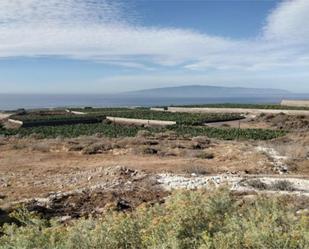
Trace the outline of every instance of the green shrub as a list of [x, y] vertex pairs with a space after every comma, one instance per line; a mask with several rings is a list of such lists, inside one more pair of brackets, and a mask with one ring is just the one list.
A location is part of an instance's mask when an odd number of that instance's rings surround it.
[[286, 180], [279, 180], [275, 182], [271, 185], [271, 187], [272, 189], [280, 191], [294, 191], [295, 189], [293, 185], [294, 184]]
[[308, 217], [295, 215], [291, 205], [286, 205], [282, 199], [259, 196], [256, 200], [239, 202], [226, 189], [220, 189], [212, 192], [192, 191], [176, 192], [162, 205], [156, 205], [152, 207], [143, 206], [132, 212], [124, 213], [109, 212], [100, 218], [79, 219], [68, 225], [60, 224], [56, 222], [41, 220], [23, 210], [14, 215], [21, 221], [22, 226], [4, 224], [2, 229], [3, 235], [0, 239], [0, 249], [31, 249], [35, 248], [46, 249], [148, 249], [166, 248], [175, 249], [195, 248], [200, 249], [237, 249], [241, 248], [252, 249], [266, 248], [271, 249], [307, 249], [309, 244], [309, 226]]

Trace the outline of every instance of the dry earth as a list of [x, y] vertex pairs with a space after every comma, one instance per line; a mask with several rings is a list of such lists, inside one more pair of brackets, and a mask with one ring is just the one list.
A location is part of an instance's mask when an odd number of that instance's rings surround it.
[[196, 188], [229, 184], [233, 190], [249, 193], [262, 191], [270, 193], [293, 194], [305, 198], [307, 204], [309, 189], [309, 138], [307, 117], [293, 118], [286, 116], [267, 117], [263, 115], [252, 120], [248, 119], [243, 123], [249, 127], [263, 124], [268, 127], [279, 128], [277, 124], [288, 127], [291, 131], [287, 136], [270, 141], [263, 142], [249, 141], [223, 141], [201, 137], [190, 139], [186, 137], [178, 137], [172, 132], [153, 135], [141, 132], [136, 138], [110, 139], [96, 136], [71, 139], [41, 139], [29, 138], [25, 139], [13, 137], [9, 138], [0, 137], [0, 209], [12, 208], [18, 203], [25, 203], [28, 209], [38, 211], [49, 217], [58, 216], [78, 217], [96, 213], [102, 213], [110, 204], [118, 210], [131, 209], [143, 203], [161, 202], [172, 188]]

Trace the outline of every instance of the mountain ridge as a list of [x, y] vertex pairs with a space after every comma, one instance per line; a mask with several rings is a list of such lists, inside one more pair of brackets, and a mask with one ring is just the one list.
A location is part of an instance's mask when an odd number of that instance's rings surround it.
[[147, 89], [140, 90], [127, 92], [121, 94], [132, 96], [141, 96], [148, 97], [146, 96], [157, 97], [210, 97], [245, 97], [268, 96], [281, 96], [283, 97], [292, 94], [292, 92], [286, 90], [270, 88], [257, 88], [235, 87], [212, 86], [208, 85], [185, 85], [183, 86], [167, 87]]

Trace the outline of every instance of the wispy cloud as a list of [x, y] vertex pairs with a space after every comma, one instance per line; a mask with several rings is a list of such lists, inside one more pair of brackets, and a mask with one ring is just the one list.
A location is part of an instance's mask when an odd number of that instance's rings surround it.
[[308, 20], [309, 10], [309, 0], [286, 0], [281, 3], [268, 17], [266, 26], [264, 28], [264, 37], [269, 40], [274, 41], [272, 40], [288, 43], [309, 43], [309, 24]]
[[95, 1], [85, 0], [0, 0], [0, 57], [33, 56], [61, 56], [69, 58], [92, 60], [128, 67], [149, 69], [146, 63], [165, 67], [176, 66], [184, 69], [201, 71], [209, 69], [222, 70], [238, 70], [261, 71], [287, 67], [308, 68], [309, 64], [309, 23], [307, 19], [309, 15], [309, 0], [282, 1], [269, 15], [259, 37], [252, 38], [247, 40], [235, 40], [187, 30], [171, 28], [144, 27], [133, 23], [131, 17], [125, 9], [125, 2], [114, 0], [101, 0]]

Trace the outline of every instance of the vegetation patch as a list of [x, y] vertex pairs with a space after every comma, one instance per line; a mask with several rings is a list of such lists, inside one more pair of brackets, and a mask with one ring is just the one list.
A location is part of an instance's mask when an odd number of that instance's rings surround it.
[[213, 155], [215, 154], [211, 152], [207, 152], [205, 151], [197, 155], [197, 158], [204, 159], [212, 159], [216, 156]]
[[[144, 108], [134, 109], [111, 109], [105, 108], [107, 109], [98, 109], [95, 113], [98, 115], [115, 117], [137, 119], [151, 120], [170, 121], [175, 121], [179, 125], [201, 125], [205, 123], [238, 120], [243, 118], [243, 116], [239, 114], [219, 113], [176, 113], [160, 111], [152, 111], [148, 109]], [[88, 113], [94, 113], [93, 111]]]
[[292, 183], [286, 180], [279, 180], [277, 181], [272, 184], [271, 185], [271, 189], [281, 191], [294, 191], [295, 189]]
[[111, 210], [99, 218], [81, 219], [65, 224], [55, 220], [44, 220], [23, 210], [10, 214], [19, 224], [4, 224], [1, 231], [0, 244], [0, 249], [31, 249], [36, 248], [53, 249], [57, 248], [68, 249], [90, 249], [94, 248], [103, 249], [118, 249], [122, 248], [133, 249], [173, 248], [182, 249], [190, 248], [203, 249], [230, 249], [249, 248], [260, 249], [264, 248], [273, 249], [283, 248], [296, 249], [307, 249], [309, 242], [309, 224], [308, 217], [295, 214], [295, 204], [287, 205], [284, 199], [274, 198], [269, 198], [261, 196], [253, 200], [244, 200], [240, 202], [226, 190], [220, 189], [213, 192], [189, 191], [175, 193], [166, 200], [165, 204], [151, 206], [143, 205], [132, 212], [116, 212]]
[[247, 185], [255, 189], [262, 190], [266, 190], [270, 187], [265, 183], [263, 182], [259, 179], [248, 179], [250, 180], [246, 180], [245, 183]]
[[234, 140], [238, 139], [245, 140], [267, 140], [279, 137], [285, 135], [287, 132], [283, 131], [263, 129], [248, 129], [226, 128], [203, 127], [183, 126], [176, 126], [172, 128], [177, 134], [181, 135], [185, 135], [185, 134], [196, 137], [199, 136], [207, 136], [210, 138], [215, 138], [225, 140]]
[[26, 128], [12, 129], [0, 129], [0, 135], [4, 135], [8, 136], [17, 135], [23, 137], [31, 136], [35, 135], [41, 138], [47, 138], [66, 137], [71, 138], [85, 135], [88, 136], [98, 134], [108, 137], [133, 137], [137, 135], [140, 130], [145, 130], [151, 133], [159, 133], [166, 134], [167, 131], [172, 132], [179, 136], [187, 136], [191, 137], [206, 136], [210, 138], [215, 138], [225, 140], [234, 140], [238, 139], [245, 140], [266, 140], [276, 138], [285, 135], [286, 131], [280, 130], [254, 129], [219, 128], [201, 126], [177, 126], [177, 125], [164, 128], [156, 128], [132, 126], [128, 126], [104, 123], [97, 123], [93, 124], [81, 124], [73, 125], [51, 126], [43, 126]]
[[29, 113], [22, 115], [14, 115], [10, 117], [10, 118], [14, 120], [18, 120], [23, 122], [23, 127], [47, 126], [56, 125], [80, 124], [81, 123], [87, 124], [103, 122], [101, 121], [106, 118], [105, 117], [100, 115], [75, 115], [68, 113], [57, 113], [55, 114], [47, 112], [42, 113], [38, 112], [36, 113]]
[[291, 182], [287, 180], [278, 180], [272, 183], [266, 183], [262, 181], [259, 179], [247, 179], [249, 180], [245, 180], [242, 184], [246, 186], [249, 186], [255, 189], [260, 190], [280, 191], [294, 191], [296, 190], [292, 182]]

